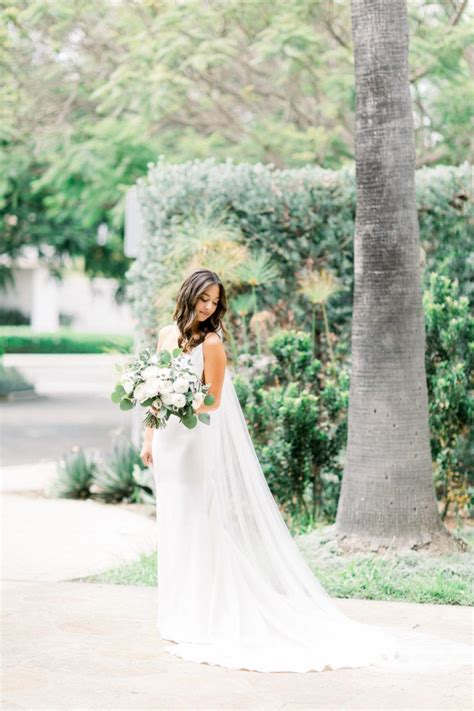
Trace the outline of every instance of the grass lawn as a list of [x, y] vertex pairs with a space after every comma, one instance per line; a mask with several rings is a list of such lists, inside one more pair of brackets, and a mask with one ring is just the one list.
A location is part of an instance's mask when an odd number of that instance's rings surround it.
[[[425, 553], [411, 552], [401, 555], [385, 556], [366, 554], [341, 555], [333, 537], [333, 526], [324, 526], [309, 533], [295, 537], [298, 546], [317, 578], [332, 597], [384, 600], [396, 600], [409, 602], [460, 605], [474, 605], [474, 529], [465, 527], [461, 534], [470, 544], [468, 552], [431, 556]], [[155, 586], [157, 578], [157, 558], [156, 553], [141, 556], [137, 561], [115, 567], [99, 575], [76, 579], [81, 581], [125, 585], [140, 585]]]

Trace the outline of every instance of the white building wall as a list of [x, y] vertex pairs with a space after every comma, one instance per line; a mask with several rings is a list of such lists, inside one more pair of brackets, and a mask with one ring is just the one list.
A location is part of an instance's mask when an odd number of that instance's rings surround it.
[[108, 333], [132, 333], [134, 329], [134, 320], [127, 304], [118, 305], [113, 297], [117, 284], [115, 280], [104, 278], [91, 279], [78, 272], [65, 273], [63, 280], [55, 285], [52, 276], [45, 280], [45, 275], [39, 273], [42, 267], [14, 269], [15, 285], [1, 295], [1, 304], [3, 308], [17, 308], [35, 321], [38, 330], [54, 330], [56, 307], [59, 313], [74, 317], [70, 327], [74, 331], [88, 331]]

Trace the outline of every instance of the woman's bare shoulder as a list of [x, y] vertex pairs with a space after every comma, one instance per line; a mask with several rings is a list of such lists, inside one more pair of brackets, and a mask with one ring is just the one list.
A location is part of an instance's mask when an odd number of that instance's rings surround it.
[[162, 327], [159, 332], [159, 337], [165, 336], [173, 330], [175, 329], [175, 325], [176, 324], [172, 323]]
[[164, 341], [171, 333], [175, 328], [175, 324], [174, 323], [163, 326], [159, 331], [157, 343], [157, 347], [158, 351]]
[[217, 333], [212, 332], [207, 334], [203, 342], [203, 346], [204, 360], [219, 363], [224, 366], [227, 361], [227, 357], [224, 345], [221, 339]]
[[222, 344], [222, 340], [216, 332], [211, 332], [207, 334], [206, 335], [203, 342], [204, 343], [213, 346], [217, 344]]

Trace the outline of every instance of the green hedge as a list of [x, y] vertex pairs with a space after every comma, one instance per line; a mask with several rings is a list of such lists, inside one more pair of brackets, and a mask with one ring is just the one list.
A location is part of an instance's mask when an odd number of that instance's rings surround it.
[[[212, 213], [238, 229], [246, 245], [253, 249], [265, 248], [278, 268], [280, 277], [262, 292], [261, 308], [271, 308], [280, 303], [290, 304], [298, 328], [310, 329], [308, 305], [297, 292], [297, 273], [307, 260], [312, 260], [316, 268], [329, 268], [345, 286], [328, 304], [328, 314], [331, 325], [338, 332], [349, 333], [352, 304], [353, 272], [353, 240], [356, 199], [355, 171], [353, 167], [335, 171], [312, 167], [278, 171], [272, 165], [255, 164], [216, 163], [214, 159], [171, 165], [161, 158], [156, 165], [151, 165], [147, 176], [138, 181], [138, 197], [142, 208], [146, 233], [137, 258], [128, 273], [128, 294], [144, 339], [154, 343], [161, 315], [155, 311], [154, 297], [170, 277], [162, 265], [163, 257], [193, 218]], [[466, 164], [458, 167], [444, 166], [418, 169], [416, 176], [417, 198], [421, 243], [426, 253], [426, 277], [432, 270], [458, 279], [461, 293], [472, 296], [472, 259], [467, 258], [470, 252], [467, 212], [471, 168]]]
[[133, 345], [133, 337], [128, 335], [88, 333], [75, 332], [64, 329], [56, 332], [33, 333], [29, 327], [0, 327], [0, 352], [9, 353], [95, 353], [120, 352], [129, 352]]

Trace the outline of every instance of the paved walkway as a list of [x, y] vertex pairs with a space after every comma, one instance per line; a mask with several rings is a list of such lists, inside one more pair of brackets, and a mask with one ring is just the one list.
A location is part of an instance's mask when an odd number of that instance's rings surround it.
[[[282, 711], [338, 710], [439, 710], [468, 711], [471, 707], [469, 670], [446, 674], [384, 674], [363, 669], [350, 669], [302, 674], [250, 672], [188, 662], [164, 653], [156, 628], [157, 598], [154, 588], [71, 583], [22, 582], [5, 582], [3, 591], [5, 663], [4, 697], [2, 709], [46, 709], [54, 710], [89, 709], [224, 710], [228, 709]], [[340, 600], [343, 609], [358, 620], [410, 627], [421, 623], [421, 630], [462, 640], [468, 636], [468, 609], [402, 603]]]
[[[157, 592], [155, 587], [102, 585], [63, 581], [111, 567], [121, 560], [130, 559], [154, 545], [155, 527], [153, 520], [110, 506], [89, 502], [34, 498], [31, 491], [40, 490], [54, 472], [52, 462], [39, 467], [7, 468], [3, 471], [2, 517], [3, 573], [2, 596], [3, 690], [2, 709], [47, 709], [54, 711], [101, 709], [212, 710], [325, 711], [366, 710], [467, 711], [473, 702], [468, 668], [449, 673], [385, 674], [362, 668], [305, 674], [248, 672], [188, 662], [165, 653], [156, 627]], [[470, 642], [471, 608], [359, 600], [339, 600], [340, 607], [356, 620], [413, 628], [442, 637]]]
[[101, 354], [5, 354], [2, 364], [17, 367], [35, 385], [35, 393], [27, 398], [0, 402], [1, 435], [0, 440], [0, 458], [2, 465], [34, 464], [59, 459], [77, 443], [87, 449], [108, 450], [115, 436], [121, 434], [129, 437], [133, 426], [141, 425], [143, 414], [139, 412], [123, 412], [111, 400], [110, 396], [118, 376], [115, 365], [123, 362], [125, 356]]

